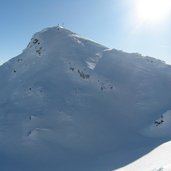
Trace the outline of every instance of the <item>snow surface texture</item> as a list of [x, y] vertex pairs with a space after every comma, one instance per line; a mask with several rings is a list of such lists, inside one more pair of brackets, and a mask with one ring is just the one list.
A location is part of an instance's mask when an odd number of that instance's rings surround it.
[[114, 171], [171, 171], [171, 141], [160, 146], [151, 152], [147, 155], [146, 155], [140, 159], [129, 165], [123, 168]]
[[7, 171], [66, 171], [70, 170], [79, 171], [110, 171], [123, 166], [137, 159], [162, 143], [170, 140], [171, 136], [170, 128], [171, 118], [171, 66], [167, 65], [162, 61], [149, 57], [144, 57], [136, 53], [131, 54], [113, 49], [109, 49], [95, 42], [84, 38], [66, 29], [59, 27], [52, 27], [37, 33], [33, 36], [29, 44], [22, 54], [12, 59], [0, 67], [0, 159], [0, 170]]

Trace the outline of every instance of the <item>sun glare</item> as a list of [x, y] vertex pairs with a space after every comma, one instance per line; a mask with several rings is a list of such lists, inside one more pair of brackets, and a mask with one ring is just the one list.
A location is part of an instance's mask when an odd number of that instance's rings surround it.
[[148, 21], [152, 22], [156, 21], [155, 22], [163, 19], [168, 16], [171, 11], [171, 0], [138, 0], [136, 1], [137, 3], [137, 12], [138, 18], [142, 21]]

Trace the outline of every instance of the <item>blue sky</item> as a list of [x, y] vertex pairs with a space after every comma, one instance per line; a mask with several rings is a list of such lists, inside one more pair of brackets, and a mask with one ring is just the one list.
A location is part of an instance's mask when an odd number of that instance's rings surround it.
[[71, 1], [67, 0], [0, 0], [0, 35], [1, 39], [0, 44], [0, 63], [20, 54], [27, 45], [34, 33], [39, 31], [44, 28], [64, 23], [64, 26], [69, 29], [80, 34], [85, 37], [92, 39], [110, 48], [114, 48], [130, 52], [138, 52], [144, 55], [147, 55], [162, 59], [171, 64], [171, 21], [168, 17], [159, 22], [153, 22], [149, 23], [138, 21], [136, 10], [136, 3], [138, 0], [74, 0]]

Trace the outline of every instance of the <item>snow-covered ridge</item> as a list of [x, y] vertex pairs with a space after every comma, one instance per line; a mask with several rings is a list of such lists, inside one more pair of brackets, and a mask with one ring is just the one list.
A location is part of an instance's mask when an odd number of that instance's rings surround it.
[[[115, 169], [135, 160], [160, 144], [171, 139], [170, 129], [171, 91], [171, 67], [156, 59], [148, 57], [144, 57], [136, 53], [131, 54], [114, 49], [110, 49], [93, 41], [86, 39], [64, 28], [58, 27], [52, 27], [34, 34], [29, 44], [22, 54], [12, 59], [0, 67], [0, 140], [0, 159], [4, 159], [6, 162], [0, 162], [0, 170], [7, 171], [11, 170], [16, 171], [24, 170], [27, 171], [54, 171], [58, 170], [63, 171], [71, 170], [80, 171], [107, 171]], [[8, 162], [8, 166], [4, 163]]]
[[42, 48], [44, 48], [40, 45], [43, 44], [44, 39], [44, 37], [47, 42], [48, 40], [46, 35], [48, 35], [49, 39], [50, 39], [53, 37], [55, 37], [56, 41], [58, 40], [60, 43], [61, 36], [66, 37], [70, 37], [74, 43], [80, 44], [80, 46], [84, 46], [84, 43], [87, 43], [87, 41], [91, 42], [98, 45], [99, 46], [103, 47], [105, 49], [104, 52], [108, 52], [110, 51], [116, 53], [121, 53], [126, 55], [130, 54], [129, 55], [136, 57], [134, 58], [144, 58], [147, 62], [152, 63], [157, 63], [155, 64], [164, 63], [165, 65], [165, 62], [161, 60], [157, 59], [155, 59], [154, 57], [144, 56], [140, 55], [142, 54], [136, 53], [129, 53], [119, 50], [113, 49], [109, 49], [106, 47], [99, 44], [92, 40], [88, 39], [85, 38], [60, 26], [55, 26], [57, 27], [52, 27], [44, 29], [41, 31], [34, 34], [31, 40], [26, 49], [32, 49], [34, 46], [36, 54], [39, 56], [41, 55]]

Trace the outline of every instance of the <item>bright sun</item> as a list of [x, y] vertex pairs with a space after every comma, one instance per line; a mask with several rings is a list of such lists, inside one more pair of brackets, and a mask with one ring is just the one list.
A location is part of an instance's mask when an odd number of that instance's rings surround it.
[[147, 21], [152, 22], [156, 21], [155, 22], [163, 19], [168, 16], [171, 11], [171, 0], [136, 0], [137, 4], [137, 12], [138, 18], [142, 21]]

